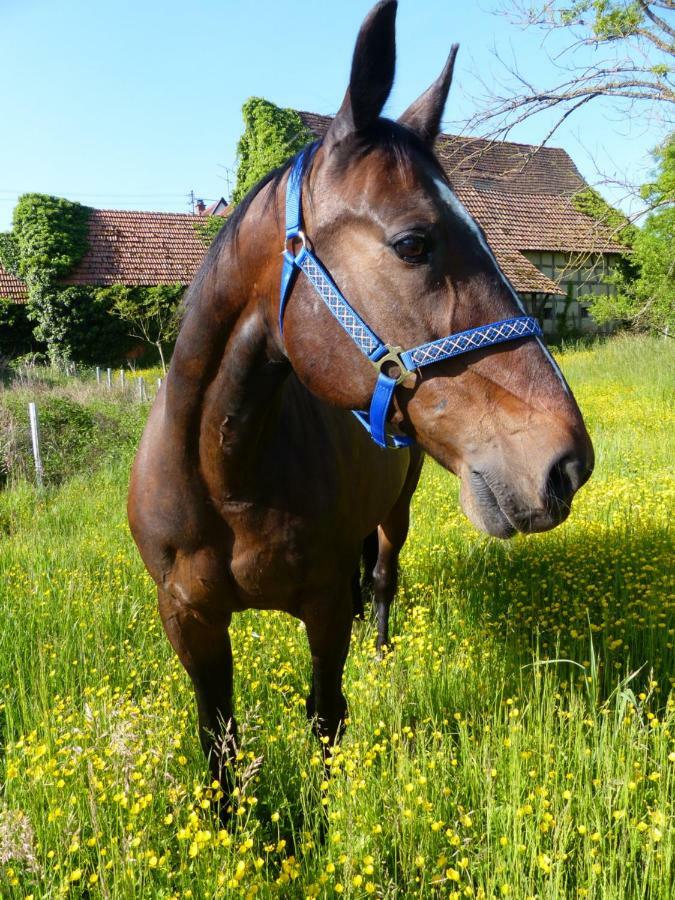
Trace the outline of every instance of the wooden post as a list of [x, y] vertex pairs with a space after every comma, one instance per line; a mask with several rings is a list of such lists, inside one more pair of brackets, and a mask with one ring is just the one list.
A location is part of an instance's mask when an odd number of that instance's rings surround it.
[[145, 398], [144, 384], [144, 380], [140, 375], [137, 379], [138, 391], [138, 399], [142, 402]]
[[108, 389], [112, 389], [112, 371], [110, 367], [108, 367], [107, 370], [107, 383]]
[[37, 485], [41, 488], [43, 487], [43, 468], [40, 451], [40, 445], [39, 422], [36, 404], [33, 402], [29, 402], [29, 414], [33, 452], [36, 472]]
[[101, 369], [98, 365], [96, 368], [96, 380], [98, 385], [102, 384], [101, 383]]
[[120, 368], [120, 386], [123, 391], [125, 387], [125, 372], [124, 368]]

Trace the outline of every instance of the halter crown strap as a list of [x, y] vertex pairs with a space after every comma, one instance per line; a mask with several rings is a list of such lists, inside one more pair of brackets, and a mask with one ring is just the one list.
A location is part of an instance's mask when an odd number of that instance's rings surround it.
[[[286, 241], [280, 287], [279, 327], [282, 334], [285, 308], [297, 273], [302, 272], [340, 325], [365, 356], [374, 364], [378, 372], [369, 412], [354, 410], [354, 414], [378, 445], [396, 449], [409, 446], [414, 442], [407, 436], [387, 434], [386, 424], [395, 388], [416, 370], [433, 363], [504, 342], [533, 336], [543, 337], [537, 318], [526, 316], [519, 316], [480, 326], [435, 340], [404, 351], [383, 342], [348, 302], [313, 252], [308, 247], [302, 227], [302, 183], [305, 170], [318, 145], [314, 144], [300, 152], [290, 170], [286, 192]], [[399, 373], [397, 378], [387, 374], [382, 367], [389, 362], [394, 363]], [[296, 240], [302, 241], [297, 255], [293, 250]]]

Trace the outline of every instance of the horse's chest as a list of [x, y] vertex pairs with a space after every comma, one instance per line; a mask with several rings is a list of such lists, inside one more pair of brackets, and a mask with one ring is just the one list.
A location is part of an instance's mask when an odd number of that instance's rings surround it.
[[298, 593], [311, 581], [320, 580], [321, 569], [333, 571], [337, 550], [332, 544], [326, 524], [316, 520], [312, 522], [305, 518], [285, 512], [245, 503], [228, 504], [223, 512], [232, 535], [230, 570], [237, 594], [237, 605], [244, 609], [249, 607], [283, 609], [293, 612], [298, 602]]

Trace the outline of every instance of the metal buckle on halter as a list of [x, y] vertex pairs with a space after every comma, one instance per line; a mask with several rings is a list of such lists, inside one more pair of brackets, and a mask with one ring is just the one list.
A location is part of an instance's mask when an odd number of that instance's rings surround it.
[[294, 247], [295, 242], [299, 240], [301, 243], [301, 249], [307, 248], [308, 242], [307, 238], [303, 230], [299, 229], [295, 234], [287, 238], [285, 248], [285, 252], [290, 253], [293, 257], [297, 256]]
[[[401, 354], [404, 352], [402, 347], [386, 345], [388, 352], [382, 356], [377, 360], [371, 361], [378, 372], [382, 372], [389, 377], [395, 378], [396, 385], [403, 383], [409, 377], [416, 373], [406, 368], [401, 358]], [[399, 370], [398, 376], [393, 372], [384, 371], [385, 364], [390, 364]]]

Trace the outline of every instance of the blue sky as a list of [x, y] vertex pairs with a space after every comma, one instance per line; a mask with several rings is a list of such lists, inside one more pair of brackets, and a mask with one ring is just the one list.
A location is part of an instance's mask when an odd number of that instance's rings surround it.
[[[264, 96], [278, 104], [324, 113], [335, 113], [345, 90], [355, 35], [371, 0], [297, 4], [258, 0], [246, 4], [229, 0], [113, 0], [0, 0], [0, 75], [3, 120], [0, 141], [0, 231], [9, 227], [16, 197], [27, 190], [53, 193], [97, 207], [188, 211], [188, 192], [209, 199], [228, 194], [228, 176], [232, 184], [236, 145], [241, 129], [240, 104], [251, 95]], [[399, 0], [397, 81], [386, 111], [395, 117], [438, 75], [453, 40], [462, 44], [445, 121], [446, 131], [471, 114], [479, 88], [476, 72], [489, 81], [500, 69], [491, 52], [495, 45], [506, 55], [514, 54], [531, 75], [546, 78], [548, 65], [539, 34], [521, 32], [493, 13], [497, 0], [458, 3], [451, 0]], [[568, 150], [587, 179], [597, 179], [592, 157], [601, 160], [604, 170], [645, 181], [650, 150], [663, 134], [663, 127], [598, 106], [570, 120], [551, 142]], [[545, 120], [534, 120], [514, 132], [511, 139], [536, 144], [547, 131]]]

